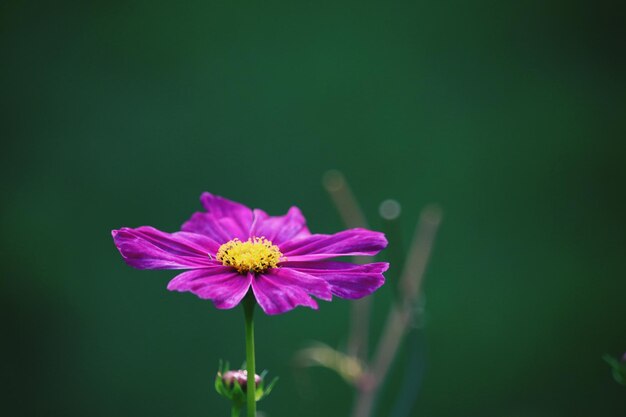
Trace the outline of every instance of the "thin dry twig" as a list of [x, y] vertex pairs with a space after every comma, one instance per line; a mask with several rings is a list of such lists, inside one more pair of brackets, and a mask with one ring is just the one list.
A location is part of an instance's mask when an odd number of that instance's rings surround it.
[[302, 367], [319, 366], [334, 370], [338, 374], [349, 384], [354, 385], [362, 378], [363, 372], [363, 365], [354, 357], [333, 348], [323, 343], [315, 343], [314, 345], [302, 350], [296, 355], [295, 360], [298, 366]]
[[432, 248], [435, 236], [442, 217], [440, 208], [431, 205], [423, 210], [415, 233], [403, 272], [400, 279], [401, 297], [391, 308], [377, 350], [370, 368], [359, 385], [360, 389], [353, 412], [353, 417], [371, 417], [374, 405], [379, 389], [387, 374], [395, 356], [408, 329], [411, 324], [413, 307], [418, 299], [424, 274]]
[[[368, 225], [365, 216], [342, 173], [335, 170], [330, 170], [325, 173], [323, 180], [324, 186], [331, 197], [343, 221], [347, 227], [353, 228], [358, 227], [367, 229]], [[364, 361], [367, 359], [369, 338], [369, 324], [371, 305], [371, 300], [368, 297], [351, 302], [351, 313], [347, 351], [348, 355], [355, 357], [360, 361]], [[356, 263], [363, 263], [362, 258], [355, 258]]]
[[324, 186], [331, 197], [342, 219], [346, 226], [352, 228], [359, 227], [368, 228], [365, 216], [358, 203], [344, 176], [340, 171], [334, 170], [329, 170], [324, 174], [323, 181]]
[[[370, 315], [370, 298], [353, 301], [351, 315], [347, 353], [343, 353], [324, 345], [317, 345], [301, 351], [297, 358], [300, 366], [322, 366], [333, 369], [347, 381], [358, 389], [352, 417], [371, 417], [378, 394], [404, 338], [412, 324], [426, 268], [438, 228], [442, 217], [441, 210], [436, 206], [428, 206], [422, 212], [399, 281], [399, 296], [391, 307], [374, 356], [370, 363], [367, 357], [367, 351]], [[343, 174], [335, 170], [325, 173], [324, 184], [344, 222], [349, 227], [367, 227], [367, 221]], [[381, 207], [381, 216], [388, 220], [395, 220], [401, 211], [397, 202], [388, 200]], [[363, 262], [362, 258], [356, 258], [357, 262]]]

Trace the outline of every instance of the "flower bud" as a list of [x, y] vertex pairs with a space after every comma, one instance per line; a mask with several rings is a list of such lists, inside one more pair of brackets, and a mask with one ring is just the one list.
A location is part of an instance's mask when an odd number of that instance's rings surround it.
[[[227, 362], [224, 366], [221, 362], [215, 380], [215, 388], [218, 393], [232, 401], [235, 406], [240, 407], [245, 403], [247, 390], [247, 371], [243, 369], [237, 370], [230, 370]], [[275, 377], [269, 384], [265, 385], [265, 376], [268, 371], [264, 371], [261, 375], [254, 375], [255, 385], [254, 390], [256, 402], [267, 396], [271, 391], [277, 380]]]
[[[246, 392], [247, 384], [247, 370], [231, 370], [224, 373], [221, 377], [224, 383], [227, 387], [231, 387], [235, 381], [239, 384], [243, 392]], [[255, 379], [255, 390], [263, 379], [259, 375], [255, 374], [254, 381]], [[221, 375], [218, 373], [218, 377]]]

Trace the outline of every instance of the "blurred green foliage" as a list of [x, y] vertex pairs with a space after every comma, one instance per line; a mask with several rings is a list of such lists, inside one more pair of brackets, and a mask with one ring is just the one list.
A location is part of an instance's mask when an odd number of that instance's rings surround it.
[[[1, 224], [3, 340], [2, 404], [7, 416], [228, 416], [228, 405], [211, 389], [219, 357], [237, 363], [244, 359], [242, 311], [220, 311], [189, 294], [169, 293], [164, 287], [175, 272], [134, 271], [123, 263], [111, 242], [110, 229], [147, 224], [172, 232], [199, 206], [198, 196], [204, 189], [279, 215], [295, 204], [302, 208], [314, 232], [334, 232], [342, 226], [320, 183], [323, 172], [331, 167], [344, 171], [376, 229], [376, 207], [382, 199], [393, 197], [403, 204], [402, 228], [408, 238], [422, 206], [437, 201], [446, 214], [426, 279], [425, 376], [413, 416], [472, 416], [535, 417], [616, 416], [626, 410], [626, 397], [600, 356], [626, 350], [625, 260], [626, 246], [625, 198], [626, 66], [623, 3], [554, 1], [332, 2], [152, 2], [148, 1], [34, 2], [6, 0], [0, 4]], [[261, 406], [268, 416], [347, 416], [351, 406], [351, 390], [335, 375], [324, 369], [297, 370], [291, 364], [291, 355], [313, 338], [335, 347], [345, 343], [349, 303], [340, 300], [311, 309], [257, 320], [257, 366], [281, 377], [281, 384]], [[381, 401], [380, 416], [388, 415], [407, 354], [403, 351]], [[378, 334], [391, 293], [389, 286], [375, 295], [374, 335]]]

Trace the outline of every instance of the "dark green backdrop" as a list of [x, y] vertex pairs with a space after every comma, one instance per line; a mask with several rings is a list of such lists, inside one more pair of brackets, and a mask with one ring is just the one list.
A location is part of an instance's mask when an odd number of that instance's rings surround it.
[[[228, 405], [209, 388], [219, 358], [241, 361], [243, 353], [242, 311], [219, 311], [191, 295], [170, 293], [164, 288], [174, 272], [135, 271], [124, 264], [111, 242], [110, 229], [147, 224], [172, 232], [199, 206], [198, 196], [204, 189], [280, 215], [294, 204], [302, 208], [313, 231], [331, 233], [343, 227], [321, 185], [321, 175], [330, 167], [344, 171], [375, 227], [378, 202], [391, 197], [403, 204], [402, 228], [408, 237], [423, 205], [437, 201], [446, 214], [426, 279], [425, 374], [413, 416], [444, 417], [486, 416], [519, 417], [622, 416], [626, 411], [626, 389], [613, 382], [601, 355], [626, 352], [626, 295], [625, 96], [624, 12], [614, 2], [559, 1], [279, 2], [124, 1], [38, 2], [7, 0], [0, 3], [0, 131], [2, 302], [2, 416], [225, 416]], [[260, 405], [268, 416], [347, 416], [352, 392], [331, 372], [317, 368], [301, 373], [291, 367], [292, 353], [313, 339], [338, 347], [345, 342], [349, 302], [322, 303], [319, 312], [302, 309], [278, 317], [259, 316], [257, 327], [258, 364], [282, 378], [274, 394]], [[386, 416], [398, 386], [400, 360], [384, 396], [378, 416]], [[375, 326], [380, 327], [390, 288], [376, 294]]]

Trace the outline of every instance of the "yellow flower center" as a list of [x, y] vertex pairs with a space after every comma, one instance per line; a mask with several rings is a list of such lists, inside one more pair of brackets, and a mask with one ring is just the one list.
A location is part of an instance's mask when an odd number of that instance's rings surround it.
[[256, 273], [264, 273], [267, 269], [276, 267], [279, 261], [282, 260], [283, 256], [278, 247], [268, 240], [263, 237], [253, 237], [243, 242], [236, 238], [220, 246], [216, 256], [225, 266], [230, 266], [234, 268], [240, 273], [245, 273], [249, 271]]

